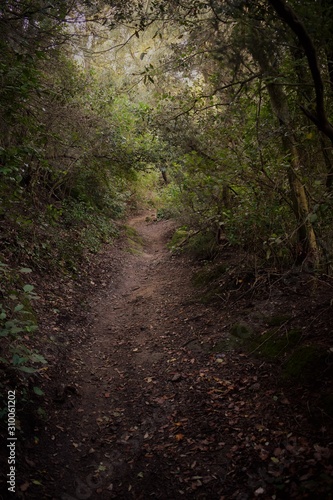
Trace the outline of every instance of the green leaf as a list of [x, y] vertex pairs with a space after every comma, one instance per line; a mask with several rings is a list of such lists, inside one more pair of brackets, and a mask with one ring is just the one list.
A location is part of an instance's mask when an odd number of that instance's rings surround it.
[[35, 393], [36, 394], [40, 396], [46, 395], [45, 394], [40, 388], [35, 386], [34, 388], [33, 386], [33, 390]]
[[19, 366], [21, 367], [17, 367], [17, 369], [23, 372], [28, 373], [35, 373], [37, 370], [35, 368], [23, 366]]
[[12, 364], [15, 366], [20, 365], [22, 361], [26, 361], [26, 359], [21, 357], [16, 353], [15, 353], [12, 358]]
[[17, 334], [22, 332], [24, 331], [23, 328], [17, 326], [13, 326], [12, 328], [11, 326], [10, 333], [13, 335], [17, 335]]
[[38, 330], [38, 326], [34, 324], [32, 325], [28, 325], [25, 327], [25, 331], [30, 333], [34, 332]]
[[17, 312], [22, 311], [24, 308], [23, 304], [19, 304], [15, 307], [14, 311]]
[[34, 286], [32, 285], [27, 284], [26, 286], [25, 284], [23, 288], [24, 292], [28, 293], [33, 291], [34, 290]]
[[27, 274], [32, 272], [32, 269], [30, 268], [21, 268], [20, 271], [22, 273]]
[[47, 362], [44, 357], [44, 356], [41, 355], [36, 353], [33, 353], [31, 356], [31, 360], [34, 362], [38, 362], [40, 363], [47, 364]]

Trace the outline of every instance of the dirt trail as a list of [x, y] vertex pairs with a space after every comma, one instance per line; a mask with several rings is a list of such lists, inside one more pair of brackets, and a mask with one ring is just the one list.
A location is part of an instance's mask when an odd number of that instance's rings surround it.
[[[296, 478], [307, 474], [312, 466], [312, 476], [326, 467], [324, 452], [322, 461], [312, 465], [313, 446], [303, 434], [309, 423], [301, 412], [294, 418], [297, 410], [280, 388], [276, 388], [272, 368], [236, 352], [220, 352], [213, 347], [226, 329], [219, 311], [194, 300], [194, 291], [190, 281], [190, 267], [185, 257], [172, 255], [165, 247], [174, 223], [148, 221], [146, 212], [130, 220], [129, 224], [143, 239], [131, 245], [125, 244], [117, 259], [118, 274], [107, 281], [103, 291], [92, 292], [88, 314], [91, 320], [84, 339], [79, 345], [80, 327], [71, 333], [73, 339], [54, 400], [57, 410], [44, 431], [44, 451], [35, 456], [43, 479], [44, 497], [64, 500], [83, 499], [146, 499], [150, 498], [176, 500], [181, 498], [216, 499], [279, 498], [291, 498]], [[38, 487], [27, 491], [26, 498], [38, 498]], [[304, 498], [298, 495], [299, 486], [295, 487], [295, 498]], [[111, 248], [109, 258], [114, 259]]]

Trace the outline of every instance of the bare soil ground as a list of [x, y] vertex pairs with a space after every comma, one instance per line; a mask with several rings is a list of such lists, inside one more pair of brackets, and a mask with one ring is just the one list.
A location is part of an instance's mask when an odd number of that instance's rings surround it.
[[165, 247], [175, 224], [169, 221], [154, 222], [145, 211], [129, 220], [128, 238], [124, 238], [117, 248], [109, 248], [99, 259], [86, 289], [85, 301], [72, 305], [58, 312], [56, 320], [47, 327], [57, 340], [46, 354], [55, 367], [45, 374], [47, 420], [38, 424], [33, 421], [29, 440], [25, 444], [23, 466], [17, 494], [19, 498], [68, 500], [149, 499], [174, 500], [192, 498], [209, 500], [267, 498], [332, 498], [333, 470], [331, 456], [333, 439], [330, 419], [312, 411], [316, 390], [313, 384], [281, 383], [278, 366], [237, 349], [224, 348], [223, 340], [235, 318], [239, 319], [262, 307], [275, 309], [277, 302], [291, 308], [290, 296], [266, 296], [254, 306], [241, 300], [228, 309], [220, 305], [202, 303], [192, 283], [193, 265], [185, 255], [174, 255]]

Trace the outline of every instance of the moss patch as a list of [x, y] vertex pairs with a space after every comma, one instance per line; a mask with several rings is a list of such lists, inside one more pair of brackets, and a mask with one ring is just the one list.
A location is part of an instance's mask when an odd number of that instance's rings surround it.
[[204, 268], [194, 274], [191, 279], [192, 283], [197, 287], [206, 286], [219, 279], [226, 271], [226, 267], [224, 264], [220, 264], [213, 267], [208, 268]]
[[250, 350], [261, 357], [269, 359], [276, 359], [283, 356], [297, 345], [301, 337], [301, 333], [298, 329], [293, 329], [286, 332], [282, 332], [278, 329], [271, 329], [263, 334], [252, 339], [248, 346]]
[[305, 382], [315, 381], [319, 378], [323, 371], [323, 369], [326, 365], [328, 355], [326, 350], [314, 345], [306, 345], [295, 349], [284, 366], [282, 376], [285, 380], [292, 379], [296, 379]]
[[194, 258], [198, 260], [204, 260], [211, 261], [216, 257], [219, 251], [219, 246], [213, 233], [207, 232], [203, 233], [201, 232], [196, 234], [185, 226], [182, 226], [175, 231], [170, 242], [167, 245], [170, 250], [179, 250], [180, 245]]
[[205, 260], [210, 261], [214, 259], [218, 254], [219, 250], [219, 246], [217, 242], [214, 234], [208, 232], [206, 233], [200, 233], [190, 238], [186, 246], [189, 252], [195, 259], [200, 260]]
[[227, 269], [224, 264], [211, 264], [207, 265], [192, 275], [191, 281], [194, 286], [201, 289], [197, 298], [202, 304], [209, 304], [218, 299], [221, 293], [220, 280], [222, 276], [226, 273]]
[[332, 418], [333, 418], [333, 394], [323, 394], [321, 397], [320, 402], [320, 406], [323, 411]]
[[182, 226], [175, 231], [172, 237], [170, 242], [166, 245], [170, 250], [174, 250], [185, 241], [188, 236], [188, 230], [186, 226]]
[[281, 326], [286, 323], [291, 319], [291, 316], [289, 315], [275, 315], [268, 318], [266, 318], [266, 322], [268, 325], [268, 326], [272, 327], [276, 326], [277, 327]]
[[129, 226], [124, 226], [124, 230], [127, 238], [128, 244], [128, 252], [132, 254], [141, 254], [143, 250], [143, 239], [139, 236], [137, 232], [133, 227]]
[[218, 340], [210, 350], [211, 353], [220, 353], [241, 348], [248, 345], [249, 340], [253, 337], [253, 329], [248, 325], [244, 323], [235, 323], [231, 328], [228, 337]]
[[244, 323], [235, 323], [231, 328], [230, 332], [231, 336], [235, 337], [242, 340], [247, 340], [251, 338], [253, 334], [251, 327]]
[[232, 336], [228, 338], [219, 340], [210, 348], [210, 352], [215, 354], [219, 353], [223, 353], [228, 351], [232, 351], [238, 349], [243, 345], [242, 340], [236, 337]]

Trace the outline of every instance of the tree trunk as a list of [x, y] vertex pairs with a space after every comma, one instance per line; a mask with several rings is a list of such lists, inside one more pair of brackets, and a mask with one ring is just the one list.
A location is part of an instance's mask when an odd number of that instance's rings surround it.
[[297, 259], [298, 263], [302, 263], [306, 258], [317, 268], [319, 260], [319, 252], [315, 234], [312, 224], [309, 217], [309, 207], [308, 200], [305, 188], [298, 175], [301, 169], [300, 155], [298, 151], [296, 139], [293, 128], [286, 96], [282, 87], [274, 83], [274, 79], [278, 73], [277, 68], [272, 67], [255, 32], [253, 32], [252, 46], [248, 48], [259, 65], [263, 75], [269, 78], [266, 85], [269, 95], [272, 108], [279, 121], [282, 134], [282, 144], [285, 152], [289, 159], [289, 166], [287, 174], [290, 188], [294, 214], [296, 218], [298, 239]]
[[291, 29], [297, 37], [303, 49], [308, 62], [308, 66], [313, 80], [315, 93], [315, 111], [311, 111], [303, 106], [300, 107], [304, 113], [317, 127], [321, 131], [328, 137], [333, 145], [333, 126], [330, 122], [327, 115], [324, 98], [325, 94], [324, 84], [321, 72], [321, 66], [319, 62], [317, 52], [313, 42], [302, 21], [291, 7], [283, 0], [268, 0], [271, 5], [280, 17]]

